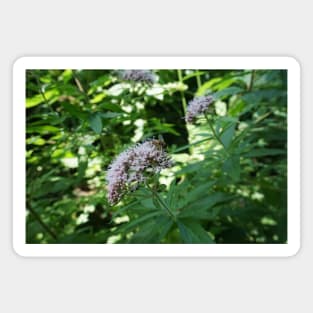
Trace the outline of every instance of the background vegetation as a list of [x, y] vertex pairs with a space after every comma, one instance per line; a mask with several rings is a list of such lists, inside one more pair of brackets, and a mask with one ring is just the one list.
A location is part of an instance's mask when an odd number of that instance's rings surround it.
[[[153, 84], [126, 82], [120, 79], [119, 71], [97, 70], [31, 70], [27, 70], [26, 103], [27, 127], [26, 141], [27, 183], [27, 243], [286, 243], [287, 237], [287, 72], [282, 70], [153, 70], [158, 80]], [[174, 166], [163, 171], [158, 178], [158, 188], [162, 199], [176, 215], [175, 219], [162, 211], [145, 189], [141, 188], [126, 196], [115, 206], [108, 204], [105, 178], [107, 167], [117, 155], [128, 147], [147, 138], [159, 138], [160, 134], [164, 139], [167, 151], [175, 162]], [[195, 97], [208, 94], [214, 95], [215, 101], [210, 107], [209, 116], [221, 143], [216, 139], [206, 119], [201, 115], [195, 125], [187, 125], [184, 119], [187, 103]]]

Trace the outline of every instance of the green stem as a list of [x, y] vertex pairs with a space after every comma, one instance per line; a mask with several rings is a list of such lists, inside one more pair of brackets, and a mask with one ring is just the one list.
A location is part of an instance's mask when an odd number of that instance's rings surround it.
[[146, 187], [151, 191], [153, 195], [159, 202], [167, 212], [173, 219], [176, 219], [175, 215], [172, 212], [169, 208], [165, 203], [158, 193], [152, 188], [147, 184], [146, 183]]
[[204, 114], [205, 117], [214, 136], [217, 140], [223, 147], [226, 151], [226, 148], [224, 144], [221, 140], [217, 133], [216, 132], [210, 120], [206, 114]]
[[[200, 75], [198, 75], [200, 74], [196, 75], [197, 86], [199, 90], [202, 84]], [[199, 70], [198, 71], [199, 73]]]
[[252, 90], [255, 76], [255, 72], [257, 71], [253, 70], [252, 69], [251, 75], [250, 82], [248, 87], [247, 90], [250, 91]]
[[78, 89], [85, 99], [87, 105], [89, 102], [89, 97], [87, 93], [83, 87], [83, 86], [79, 78], [77, 73], [73, 69], [72, 73], [74, 80]]
[[[186, 115], [187, 109], [187, 102], [183, 91], [180, 91], [182, 104], [183, 104], [184, 115]], [[182, 70], [178, 69], [177, 71], [178, 77], [180, 83], [184, 83], [183, 82]]]

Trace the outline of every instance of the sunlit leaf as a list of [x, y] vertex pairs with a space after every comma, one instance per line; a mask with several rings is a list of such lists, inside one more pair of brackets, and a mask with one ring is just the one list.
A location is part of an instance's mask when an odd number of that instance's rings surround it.
[[36, 106], [47, 101], [48, 101], [59, 94], [58, 90], [54, 89], [53, 89], [34, 96], [31, 98], [26, 98], [26, 108], [31, 108]]

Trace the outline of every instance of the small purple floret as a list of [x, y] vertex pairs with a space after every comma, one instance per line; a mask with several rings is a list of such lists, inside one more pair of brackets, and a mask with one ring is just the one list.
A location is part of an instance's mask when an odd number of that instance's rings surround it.
[[172, 162], [169, 156], [163, 149], [163, 147], [158, 140], [151, 139], [130, 148], [121, 153], [109, 166], [106, 178], [108, 185], [108, 200], [112, 205], [119, 201], [124, 193], [128, 190], [135, 190], [139, 185], [141, 183], [145, 181], [146, 177], [155, 174], [168, 167], [172, 166]]
[[152, 84], [156, 81], [156, 77], [155, 77], [154, 73], [148, 70], [123, 70], [121, 74], [121, 79], [124, 80], [130, 81], [141, 82]]
[[187, 123], [194, 123], [195, 120], [198, 115], [205, 113], [208, 109], [209, 105], [213, 102], [214, 98], [210, 95], [206, 96], [197, 97], [190, 101], [188, 105], [186, 114], [185, 119]]

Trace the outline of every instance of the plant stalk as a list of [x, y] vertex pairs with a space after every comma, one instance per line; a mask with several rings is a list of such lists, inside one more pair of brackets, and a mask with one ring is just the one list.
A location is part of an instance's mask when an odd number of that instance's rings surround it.
[[[197, 86], [199, 90], [202, 84], [200, 75], [198, 75], [200, 74], [196, 75]], [[199, 73], [199, 70], [198, 71]]]
[[248, 86], [247, 90], [250, 91], [252, 90], [255, 76], [255, 72], [257, 71], [253, 70], [252, 69], [251, 75], [250, 82]]
[[146, 187], [152, 192], [152, 194], [161, 205], [173, 219], [176, 219], [175, 215], [173, 213], [165, 203], [158, 193], [152, 188], [147, 184], [146, 183]]
[[[183, 91], [180, 91], [181, 99], [183, 105], [184, 115], [185, 117], [187, 110], [187, 102]], [[177, 70], [178, 78], [180, 83], [184, 83], [183, 82], [182, 70], [180, 69]]]

